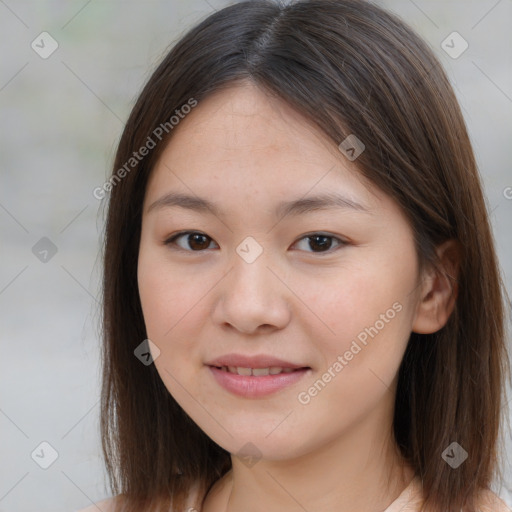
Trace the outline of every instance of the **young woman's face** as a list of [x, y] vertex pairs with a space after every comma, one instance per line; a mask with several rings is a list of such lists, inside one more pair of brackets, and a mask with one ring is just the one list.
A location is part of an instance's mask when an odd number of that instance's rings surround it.
[[[300, 456], [323, 447], [356, 428], [382, 429], [383, 425], [391, 425], [397, 372], [417, 313], [419, 283], [418, 266], [411, 228], [395, 202], [357, 176], [354, 165], [336, 146], [289, 107], [252, 85], [239, 85], [211, 95], [181, 121], [149, 179], [145, 198], [138, 268], [138, 283], [148, 337], [158, 349], [155, 365], [168, 391], [207, 435], [231, 453], [253, 452], [255, 456], [278, 460]], [[231, 366], [230, 372], [216, 367]]]

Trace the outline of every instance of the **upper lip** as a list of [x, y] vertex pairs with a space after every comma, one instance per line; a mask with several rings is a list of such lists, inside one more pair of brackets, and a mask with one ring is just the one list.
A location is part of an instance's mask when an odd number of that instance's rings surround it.
[[221, 356], [206, 363], [206, 365], [220, 367], [227, 366], [247, 368], [262, 368], [277, 367], [297, 369], [300, 368], [306, 368], [306, 366], [294, 363], [268, 355], [259, 355], [251, 356], [240, 354], [236, 354], [228, 354]]

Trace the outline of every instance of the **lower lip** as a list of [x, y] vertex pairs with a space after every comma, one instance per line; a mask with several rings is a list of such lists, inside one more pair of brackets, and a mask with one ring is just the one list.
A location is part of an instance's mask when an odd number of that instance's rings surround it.
[[232, 373], [210, 366], [209, 368], [217, 382], [228, 391], [238, 396], [249, 398], [256, 398], [263, 397], [276, 392], [299, 381], [312, 369], [308, 368], [301, 369], [288, 373], [281, 373], [276, 375], [256, 376], [245, 376]]

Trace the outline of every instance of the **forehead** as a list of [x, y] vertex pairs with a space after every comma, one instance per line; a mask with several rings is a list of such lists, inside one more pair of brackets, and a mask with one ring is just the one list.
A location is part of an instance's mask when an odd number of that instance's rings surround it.
[[278, 98], [272, 96], [255, 85], [242, 83], [215, 92], [202, 101], [198, 105], [178, 126], [166, 149], [176, 157], [186, 153], [188, 157], [219, 158], [245, 160], [250, 156], [248, 163], [281, 156], [288, 161], [303, 161], [306, 157], [306, 163], [314, 161], [322, 162], [326, 157], [325, 153], [334, 153], [333, 143], [327, 140], [323, 134], [301, 115]]
[[382, 200], [381, 194], [362, 177], [354, 165], [338, 149], [335, 143], [304, 117], [278, 98], [274, 97], [251, 83], [243, 83], [215, 92], [199, 103], [175, 128], [171, 138], [152, 172], [147, 189], [147, 197], [153, 199], [171, 189], [206, 196], [228, 194], [231, 201], [245, 201], [250, 197], [263, 203], [271, 199], [281, 201], [290, 197], [304, 196], [310, 191], [315, 193], [340, 192], [362, 203]]

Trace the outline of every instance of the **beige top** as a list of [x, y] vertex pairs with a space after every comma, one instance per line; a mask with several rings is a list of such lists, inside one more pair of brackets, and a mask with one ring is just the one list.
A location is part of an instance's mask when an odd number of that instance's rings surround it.
[[[419, 512], [423, 500], [422, 495], [422, 487], [421, 480], [416, 476], [394, 502], [382, 512]], [[478, 504], [479, 512], [512, 512], [512, 511], [496, 494], [489, 490], [485, 490], [480, 493], [480, 500]]]
[[[422, 501], [422, 485], [419, 478], [415, 477], [394, 502], [389, 505], [383, 512], [419, 512]], [[512, 512], [512, 509], [507, 506], [496, 494], [489, 490], [485, 490], [481, 492], [481, 498], [479, 504], [479, 512]], [[113, 498], [109, 498], [89, 507], [88, 507], [77, 512], [98, 512], [99, 509], [102, 512], [112, 512], [112, 508]], [[193, 492], [187, 502], [187, 507], [193, 508], [196, 504], [196, 497]]]

